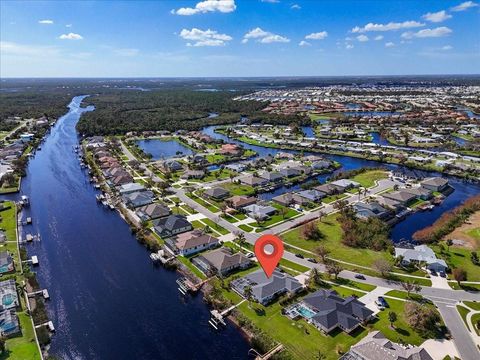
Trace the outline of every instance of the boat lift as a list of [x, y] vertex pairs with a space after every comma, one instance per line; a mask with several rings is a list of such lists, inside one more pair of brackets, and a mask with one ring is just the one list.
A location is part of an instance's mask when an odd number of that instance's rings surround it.
[[27, 293], [27, 296], [31, 298], [36, 296], [38, 295], [42, 295], [45, 300], [49, 300], [50, 298], [49, 294], [47, 289], [42, 289], [44, 290], [40, 290], [29, 293]]
[[221, 312], [217, 310], [211, 310], [211, 317], [209, 321], [209, 323], [214, 329], [218, 330], [220, 324], [221, 325], [226, 326], [226, 321], [225, 323], [224, 317], [228, 315], [231, 311], [247, 300], [244, 299], [238, 303], [237, 304], [232, 306]]

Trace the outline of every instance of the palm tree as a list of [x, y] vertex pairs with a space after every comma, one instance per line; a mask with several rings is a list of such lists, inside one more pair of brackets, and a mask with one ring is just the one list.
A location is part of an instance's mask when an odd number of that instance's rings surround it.
[[253, 299], [253, 291], [251, 287], [252, 286], [246, 286], [244, 289], [244, 295], [248, 302], [248, 307], [251, 308], [251, 303]]
[[239, 231], [236, 235], [235, 240], [240, 247], [242, 247], [244, 246], [246, 242], [246, 238], [244, 233]]
[[392, 328], [394, 327], [393, 324], [397, 319], [397, 316], [395, 312], [391, 311], [388, 314], [388, 318], [390, 323], [390, 327]]

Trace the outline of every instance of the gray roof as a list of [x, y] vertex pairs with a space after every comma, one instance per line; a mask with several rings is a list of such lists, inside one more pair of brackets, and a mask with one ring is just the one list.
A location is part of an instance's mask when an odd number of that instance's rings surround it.
[[360, 357], [365, 360], [433, 360], [433, 359], [424, 348], [413, 346], [406, 347], [388, 340], [380, 331], [372, 331], [367, 336], [351, 347], [350, 351], [341, 358], [342, 360], [357, 359]]
[[132, 205], [133, 207], [137, 207], [145, 205], [149, 203], [153, 202], [154, 196], [153, 192], [151, 191], [141, 191], [139, 192], [135, 192], [123, 195], [122, 197], [124, 201], [128, 204]]
[[215, 187], [213, 188], [205, 189], [204, 194], [210, 197], [219, 198], [225, 197], [229, 195], [229, 191], [221, 187]]
[[171, 231], [185, 227], [188, 227], [192, 225], [187, 221], [186, 217], [179, 215], [171, 215], [167, 217], [160, 219], [154, 221], [155, 228], [157, 228], [160, 230], [166, 230]]
[[345, 330], [349, 330], [355, 327], [361, 322], [369, 318], [374, 313], [354, 297], [343, 298], [337, 294], [334, 290], [319, 290], [305, 297], [302, 301], [305, 304], [316, 313], [312, 318], [316, 322], [323, 326], [324, 328], [329, 329], [339, 326]]
[[260, 174], [259, 173], [259, 177], [271, 181], [276, 181], [281, 179], [284, 177], [278, 172], [272, 171], [270, 172], [266, 171]]
[[396, 191], [389, 193], [382, 194], [383, 197], [405, 203], [412, 200], [416, 198], [416, 195], [407, 192], [400, 190], [402, 191]]
[[311, 190], [304, 190], [297, 193], [298, 195], [311, 201], [317, 201], [322, 198], [326, 196], [326, 194], [325, 193], [314, 189], [309, 189]]
[[171, 212], [170, 208], [163, 204], [157, 203], [153, 203], [141, 207], [137, 209], [137, 213], [140, 214], [145, 215], [151, 219], [155, 219], [169, 215]]
[[121, 194], [131, 192], [141, 191], [145, 190], [145, 187], [140, 184], [136, 183], [126, 183], [128, 184], [124, 184], [119, 187], [119, 191]]
[[224, 248], [220, 248], [201, 255], [210, 265], [219, 271], [223, 271], [230, 268], [245, 265], [250, 263], [250, 260], [243, 253], [239, 252], [232, 254], [230, 249]]
[[427, 185], [439, 187], [444, 186], [448, 184], [448, 180], [444, 178], [438, 177], [434, 177], [426, 179], [420, 183], [423, 185]]

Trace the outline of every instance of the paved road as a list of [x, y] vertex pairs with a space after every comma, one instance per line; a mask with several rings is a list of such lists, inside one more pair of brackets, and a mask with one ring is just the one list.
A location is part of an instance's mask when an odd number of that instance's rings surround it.
[[460, 315], [457, 310], [454, 302], [436, 302], [439, 311], [445, 323], [452, 334], [455, 346], [462, 360], [478, 360], [480, 357], [480, 352], [476, 346]]

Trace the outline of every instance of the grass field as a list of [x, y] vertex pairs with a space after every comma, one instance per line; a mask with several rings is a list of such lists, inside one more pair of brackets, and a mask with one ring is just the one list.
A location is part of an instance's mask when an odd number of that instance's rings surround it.
[[470, 332], [470, 328], [468, 324], [466, 319], [467, 315], [470, 311], [470, 310], [461, 305], [457, 305], [456, 307], [464, 322], [466, 327]]
[[368, 171], [357, 175], [352, 178], [351, 180], [355, 181], [361, 184], [361, 186], [369, 188], [374, 186], [376, 181], [387, 178], [388, 173], [386, 171], [380, 170], [371, 170], [373, 171]]
[[477, 311], [480, 311], [480, 302], [468, 301], [463, 301], [464, 304], [473, 309]]
[[336, 219], [337, 215], [333, 214], [325, 217], [321, 222], [317, 222], [318, 227], [324, 236], [322, 240], [318, 241], [306, 240], [302, 234], [302, 227], [293, 229], [281, 235], [282, 239], [287, 243], [306, 250], [312, 251], [320, 245], [325, 246], [330, 252], [330, 257], [336, 259], [363, 266], [371, 266], [376, 259], [385, 259], [390, 260], [392, 256], [385, 251], [381, 252], [366, 249], [354, 248], [346, 246], [341, 243], [342, 233], [340, 225]]
[[[445, 250], [442, 254], [440, 247], [434, 245], [432, 247], [435, 252], [439, 258], [443, 258], [447, 263], [451, 269], [455, 268], [460, 267], [466, 270], [467, 274], [467, 281], [480, 281], [480, 267], [473, 264], [470, 258], [471, 250], [464, 248], [453, 246], [451, 246], [449, 250]], [[442, 242], [445, 248], [447, 248], [444, 242]]]

